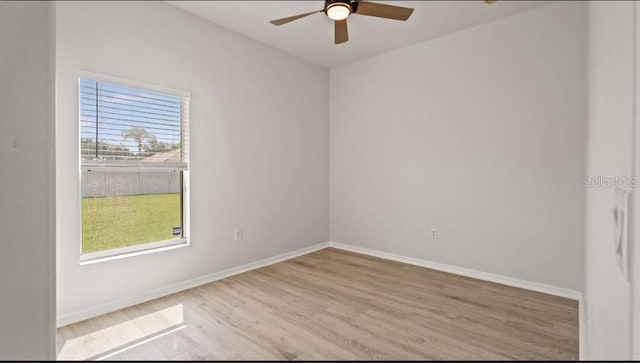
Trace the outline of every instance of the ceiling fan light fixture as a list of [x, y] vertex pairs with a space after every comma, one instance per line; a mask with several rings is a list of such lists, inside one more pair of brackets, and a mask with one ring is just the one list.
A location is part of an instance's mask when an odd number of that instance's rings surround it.
[[270, 21], [271, 24], [278, 26], [303, 18], [316, 13], [324, 12], [327, 17], [334, 21], [334, 41], [335, 45], [344, 43], [349, 40], [347, 22], [347, 18], [352, 14], [378, 17], [381, 18], [405, 21], [410, 17], [414, 10], [413, 8], [409, 8], [398, 6], [359, 0], [325, 0], [325, 4], [323, 8], [319, 10], [287, 17]]
[[343, 20], [347, 18], [351, 14], [352, 10], [350, 4], [343, 2], [335, 2], [328, 5], [326, 9], [326, 15], [331, 19], [335, 21]]

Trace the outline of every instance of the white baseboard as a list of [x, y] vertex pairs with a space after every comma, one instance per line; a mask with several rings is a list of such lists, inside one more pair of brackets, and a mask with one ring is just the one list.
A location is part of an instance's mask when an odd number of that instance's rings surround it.
[[331, 241], [329, 244], [332, 247], [353, 252], [386, 259], [409, 264], [464, 276], [497, 283], [520, 288], [544, 293], [556, 296], [577, 300], [582, 299], [582, 292], [565, 288], [510, 277], [481, 271], [443, 264], [426, 260], [408, 257], [371, 249]]
[[587, 332], [586, 315], [587, 313], [585, 307], [584, 297], [582, 293], [578, 301], [579, 311], [578, 310], [579, 318], [579, 360], [588, 360], [586, 353], [587, 343], [587, 335], [586, 337]]
[[57, 326], [60, 327], [108, 313], [178, 292], [232, 276], [280, 262], [323, 249], [329, 246], [329, 242], [324, 242], [308, 247], [289, 252], [236, 267], [231, 268], [218, 272], [206, 275], [158, 289], [114, 301], [79, 311], [57, 317]]
[[564, 288], [551, 285], [528, 281], [491, 273], [443, 264], [421, 259], [412, 258], [376, 250], [330, 241], [328, 246], [340, 249], [376, 257], [419, 266], [469, 277], [539, 292], [571, 299], [578, 301], [579, 329], [579, 360], [587, 360], [586, 351], [587, 342], [586, 313], [583, 293], [579, 291]]
[[218, 272], [206, 275], [158, 289], [114, 301], [69, 314], [57, 317], [57, 326], [60, 327], [91, 318], [185, 290], [191, 288], [280, 262], [323, 249], [328, 247], [332, 247], [353, 252], [395, 261], [479, 279], [567, 298], [577, 300], [579, 307], [579, 360], [586, 360], [586, 329], [584, 304], [582, 292], [540, 283], [533, 282], [500, 275], [423, 260], [341, 243], [335, 242], [325, 242], [282, 254]]
[[587, 338], [584, 297], [582, 292], [565, 288], [505, 276], [491, 273], [438, 263], [426, 260], [413, 258], [376, 250], [330, 241], [328, 246], [339, 249], [381, 258], [423, 267], [487, 281], [544, 293], [571, 299], [578, 301], [579, 329], [579, 360], [586, 360], [586, 348]]

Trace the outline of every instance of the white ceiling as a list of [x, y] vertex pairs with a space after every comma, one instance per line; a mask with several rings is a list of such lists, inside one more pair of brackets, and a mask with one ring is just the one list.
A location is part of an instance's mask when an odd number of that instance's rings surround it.
[[489, 22], [548, 4], [553, 1], [498, 1], [490, 5], [485, 4], [483, 0], [465, 1], [375, 1], [383, 3], [414, 8], [415, 10], [407, 22], [392, 20], [354, 14], [348, 18], [349, 42], [334, 46], [333, 23], [322, 13], [317, 13], [281, 26], [274, 26], [268, 21], [298, 14], [323, 9], [324, 0], [310, 0], [290, 1], [166, 1], [170, 4], [183, 9], [229, 29], [326, 68], [332, 68], [413, 44], [440, 37], [447, 34]]

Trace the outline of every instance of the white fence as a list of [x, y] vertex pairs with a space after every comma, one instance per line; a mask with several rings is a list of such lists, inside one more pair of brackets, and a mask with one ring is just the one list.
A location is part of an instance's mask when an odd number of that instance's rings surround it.
[[86, 171], [82, 173], [82, 197], [106, 197], [149, 194], [155, 194], [178, 193], [180, 190], [180, 172], [136, 171]]

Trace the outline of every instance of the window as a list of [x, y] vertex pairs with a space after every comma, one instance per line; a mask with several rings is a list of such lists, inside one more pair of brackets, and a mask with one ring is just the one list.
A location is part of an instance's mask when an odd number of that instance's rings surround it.
[[105, 81], [92, 77], [79, 79], [80, 150], [81, 160], [81, 207], [82, 229], [81, 262], [188, 243], [188, 197], [187, 190], [189, 166], [188, 161], [188, 115], [189, 95], [181, 92], [160, 90], [156, 88], [131, 86], [131, 83]]

